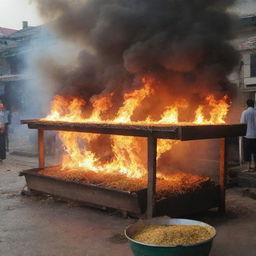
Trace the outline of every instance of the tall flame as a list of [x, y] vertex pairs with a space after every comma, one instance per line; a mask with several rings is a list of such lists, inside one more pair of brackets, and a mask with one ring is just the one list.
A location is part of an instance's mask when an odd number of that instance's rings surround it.
[[[133, 117], [137, 110], [139, 110], [143, 101], [155, 96], [155, 91], [152, 85], [153, 81], [144, 79], [144, 86], [140, 89], [136, 89], [131, 92], [124, 94], [122, 103], [119, 109], [115, 109], [115, 116], [110, 120], [107, 113], [113, 110], [113, 93], [99, 97], [92, 98], [90, 102], [86, 102], [82, 99], [78, 98], [67, 98], [57, 95], [53, 101], [50, 114], [44, 120], [54, 121], [77, 122], [106, 123], [156, 125], [161, 125], [180, 124], [180, 113], [186, 109], [192, 108], [192, 105], [185, 99], [176, 100], [173, 104], [166, 105], [158, 120], [153, 120], [150, 113], [142, 120], [133, 121]], [[84, 134], [73, 132], [59, 132], [59, 137], [63, 144], [65, 153], [63, 157], [62, 164], [62, 169], [73, 168], [80, 168], [100, 173], [120, 173], [132, 178], [140, 178], [146, 175], [147, 171], [145, 159], [146, 152], [144, 152], [146, 140], [142, 138], [138, 138], [123, 136], [109, 136], [109, 146], [103, 155], [96, 154], [100, 147], [96, 141], [101, 135]], [[224, 124], [230, 107], [229, 101], [227, 95], [220, 99], [216, 99], [213, 95], [209, 95], [204, 100], [204, 104], [200, 104], [195, 110], [194, 114], [186, 124], [199, 124], [203, 125], [208, 124]], [[163, 154], [170, 151], [177, 142], [170, 140], [158, 140], [157, 149], [157, 159], [159, 160]], [[85, 112], [87, 105], [91, 106], [92, 110], [89, 116]], [[151, 106], [153, 111], [155, 106]]]
[[[217, 101], [213, 95], [209, 95], [205, 100], [209, 103], [208, 104], [204, 106], [200, 105], [195, 112], [196, 117], [193, 123], [196, 124], [225, 124], [225, 119], [229, 111], [230, 106], [227, 101], [228, 101], [228, 97], [224, 95], [223, 99], [218, 100]], [[208, 108], [206, 107], [211, 107], [210, 115], [210, 119], [205, 118], [204, 113], [203, 113], [205, 108]]]

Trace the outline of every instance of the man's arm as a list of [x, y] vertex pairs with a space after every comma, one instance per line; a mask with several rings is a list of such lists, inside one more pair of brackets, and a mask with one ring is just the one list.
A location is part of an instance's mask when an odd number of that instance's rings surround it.
[[243, 112], [241, 116], [240, 123], [246, 123], [245, 112]]

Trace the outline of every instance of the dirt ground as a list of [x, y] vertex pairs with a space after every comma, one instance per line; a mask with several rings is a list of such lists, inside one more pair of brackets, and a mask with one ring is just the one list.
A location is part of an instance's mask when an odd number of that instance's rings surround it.
[[[22, 196], [20, 193], [25, 185], [25, 181], [23, 177], [18, 176], [19, 171], [37, 166], [36, 158], [9, 156], [7, 161], [0, 165], [0, 256], [103, 256], [132, 256], [129, 246], [122, 234], [124, 228], [136, 220], [130, 219], [125, 219], [115, 213], [107, 213], [102, 211], [80, 206], [72, 203], [65, 203], [57, 201], [49, 197], [32, 196], [34, 197]], [[232, 188], [227, 191], [227, 216], [220, 216], [213, 211], [192, 217], [206, 222], [214, 226], [217, 230], [217, 236], [214, 242], [210, 256], [256, 256], [256, 200], [242, 195], [245, 188]]]

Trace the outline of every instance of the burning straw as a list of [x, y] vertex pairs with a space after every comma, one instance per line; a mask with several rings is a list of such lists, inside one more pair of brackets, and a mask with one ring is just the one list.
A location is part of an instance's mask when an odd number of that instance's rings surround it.
[[[130, 178], [124, 175], [120, 174], [112, 174], [104, 172], [98, 173], [92, 171], [81, 169], [62, 169], [58, 167], [50, 167], [40, 171], [39, 173], [46, 176], [50, 176], [63, 179], [69, 181], [77, 182], [83, 184], [91, 184], [106, 188], [115, 189], [120, 191], [135, 192], [147, 188], [147, 178], [148, 177], [144, 176], [138, 179], [136, 178]], [[202, 177], [195, 175], [180, 172], [168, 175], [158, 174], [157, 177], [156, 189], [157, 191], [157, 199], [162, 199], [171, 195], [176, 195], [194, 191], [210, 183], [210, 179], [206, 177]]]

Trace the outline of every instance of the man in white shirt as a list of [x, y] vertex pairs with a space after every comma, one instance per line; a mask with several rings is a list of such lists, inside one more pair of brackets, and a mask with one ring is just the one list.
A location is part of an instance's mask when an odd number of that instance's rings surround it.
[[247, 104], [248, 108], [244, 111], [243, 111], [240, 122], [243, 123], [247, 124], [247, 129], [246, 136], [242, 139], [244, 139], [244, 160], [249, 163], [248, 164], [248, 171], [254, 170], [251, 165], [252, 160], [251, 157], [253, 154], [254, 162], [254, 169], [255, 171], [256, 169], [256, 111], [254, 108], [255, 103], [254, 100], [249, 99], [248, 101], [247, 99]]

